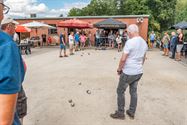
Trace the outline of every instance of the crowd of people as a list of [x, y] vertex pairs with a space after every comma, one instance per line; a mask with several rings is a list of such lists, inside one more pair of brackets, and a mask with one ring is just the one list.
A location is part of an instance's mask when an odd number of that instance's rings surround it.
[[95, 36], [95, 46], [98, 47], [103, 46], [101, 45], [107, 46], [111, 48], [115, 48], [116, 47], [118, 48], [118, 52], [122, 51], [123, 46], [124, 48], [125, 43], [128, 39], [127, 31], [126, 30], [122, 32], [124, 33], [119, 33], [119, 31], [115, 30], [97, 30]]
[[157, 37], [154, 32], [155, 31], [152, 31], [149, 37], [150, 41], [150, 48], [152, 49], [154, 46], [155, 45], [159, 48], [161, 49], [159, 50], [163, 50], [163, 56], [168, 56], [172, 59], [175, 59], [177, 61], [181, 61], [181, 56], [183, 56], [187, 57], [187, 45], [184, 39], [184, 34], [182, 30], [183, 29], [179, 29], [175, 32], [171, 32], [171, 36], [167, 33], [169, 32], [164, 32], [164, 34], [161, 40], [158, 35]]
[[[90, 47], [92, 46], [91, 37], [91, 32], [86, 33], [83, 31], [77, 31], [76, 33], [72, 32], [69, 33], [68, 39], [67, 43], [65, 37], [65, 33], [63, 33], [61, 32], [59, 37], [60, 41], [60, 53], [59, 57], [68, 57], [67, 54], [66, 49], [68, 45], [69, 47], [69, 51], [70, 55], [74, 55], [74, 52], [78, 51], [83, 50], [85, 49], [86, 45]], [[125, 43], [128, 39], [127, 31], [124, 31], [121, 35], [118, 31], [114, 32], [112, 31], [114, 30], [108, 31], [110, 32], [103, 30], [101, 31], [97, 30], [95, 34], [95, 46], [98, 47], [104, 46], [106, 47], [113, 48], [117, 47], [118, 48], [118, 52], [122, 51], [123, 46], [124, 48]], [[64, 51], [64, 55], [62, 55], [62, 51]]]
[[[60, 35], [60, 53], [59, 57], [61, 58], [62, 57], [68, 57], [66, 50], [66, 49], [69, 44], [69, 53], [70, 55], [74, 55], [74, 52], [82, 50], [84, 50], [86, 45], [86, 41], [88, 41], [88, 46], [92, 47], [91, 46], [91, 37], [90, 33], [91, 34], [90, 32], [87, 36], [85, 33], [86, 32], [79, 32], [77, 31], [74, 35], [74, 32], [70, 32], [69, 36], [68, 37], [68, 42], [66, 42], [65, 38], [65, 34], [61, 32]], [[62, 55], [62, 51], [64, 51], [64, 55]]]

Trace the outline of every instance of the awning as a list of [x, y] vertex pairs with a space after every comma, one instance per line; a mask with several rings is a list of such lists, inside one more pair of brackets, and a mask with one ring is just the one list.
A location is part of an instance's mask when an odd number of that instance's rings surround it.
[[183, 21], [181, 22], [176, 24], [171, 27], [171, 28], [176, 29], [187, 29], [187, 22]]
[[94, 23], [94, 27], [98, 28], [109, 29], [125, 29], [127, 26], [128, 25], [120, 21], [116, 20], [112, 19], [114, 18], [110, 18], [108, 19], [107, 19], [103, 21], [99, 22], [95, 24]]

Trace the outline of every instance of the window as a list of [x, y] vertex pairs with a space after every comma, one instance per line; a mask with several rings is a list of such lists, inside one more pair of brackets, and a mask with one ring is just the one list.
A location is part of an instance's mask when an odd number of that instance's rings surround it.
[[[49, 34], [57, 34], [57, 29], [50, 29], [48, 30]], [[56, 24], [48, 24], [51, 26], [56, 27]]]

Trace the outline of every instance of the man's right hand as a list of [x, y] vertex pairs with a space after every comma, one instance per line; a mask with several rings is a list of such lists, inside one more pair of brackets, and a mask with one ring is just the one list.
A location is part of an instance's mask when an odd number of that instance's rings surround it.
[[117, 70], [118, 75], [121, 75], [122, 71], [123, 70]]

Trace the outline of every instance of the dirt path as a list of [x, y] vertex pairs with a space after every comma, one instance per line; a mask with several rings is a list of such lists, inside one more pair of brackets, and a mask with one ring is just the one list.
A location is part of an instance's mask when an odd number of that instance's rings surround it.
[[[118, 53], [114, 50], [98, 51], [100, 50], [88, 50], [76, 53], [76, 55], [66, 58], [58, 59], [58, 50], [59, 49], [47, 52], [45, 50], [40, 50], [46, 52], [42, 54], [31, 56], [24, 56], [25, 60], [28, 65], [28, 70], [25, 81], [24, 86], [26, 90], [28, 98], [28, 114], [25, 119], [25, 125], [187, 125], [187, 119], [187, 67], [166, 57], [162, 57], [160, 51], [148, 51], [148, 59], [145, 64], [144, 71], [144, 75], [139, 84], [138, 93], [138, 106], [135, 120], [130, 120], [127, 116], [125, 120], [114, 120], [109, 117], [109, 114], [114, 112], [116, 108], [116, 89], [118, 82], [118, 77], [116, 74], [116, 70], [121, 53]], [[126, 96], [126, 108], [129, 104], [129, 93], [127, 89]], [[68, 100], [72, 99], [76, 106], [72, 108]], [[87, 90], [91, 90], [91, 94], [87, 94]]]

